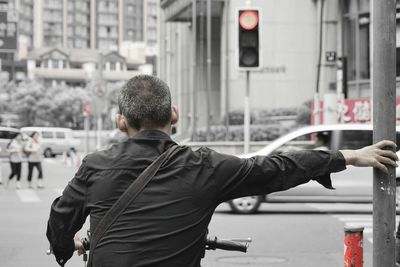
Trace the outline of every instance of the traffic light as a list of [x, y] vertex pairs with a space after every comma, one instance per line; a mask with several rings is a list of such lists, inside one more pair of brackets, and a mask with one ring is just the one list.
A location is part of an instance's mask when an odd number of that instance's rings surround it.
[[239, 68], [250, 70], [251, 69], [257, 69], [261, 67], [260, 60], [260, 52], [259, 31], [260, 27], [259, 14], [259, 10], [253, 8], [251, 9], [239, 9], [238, 14], [238, 52], [239, 60], [238, 64]]

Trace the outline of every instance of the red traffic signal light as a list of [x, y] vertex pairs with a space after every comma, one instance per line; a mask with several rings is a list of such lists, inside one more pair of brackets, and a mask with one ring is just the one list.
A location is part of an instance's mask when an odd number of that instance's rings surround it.
[[238, 13], [238, 40], [239, 62], [239, 68], [248, 69], [255, 69], [260, 67], [260, 54], [259, 47], [260, 49], [259, 38], [259, 31], [260, 27], [259, 22], [259, 10], [255, 9], [240, 9]]
[[239, 23], [242, 29], [247, 30], [253, 30], [258, 24], [259, 19], [258, 16], [258, 12], [257, 12], [250, 10], [244, 10], [240, 15], [239, 19]]

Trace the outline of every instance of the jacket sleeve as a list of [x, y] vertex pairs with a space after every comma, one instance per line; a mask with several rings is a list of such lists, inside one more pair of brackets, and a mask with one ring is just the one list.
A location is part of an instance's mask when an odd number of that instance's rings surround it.
[[340, 171], [346, 168], [344, 156], [338, 151], [327, 151], [305, 150], [291, 152], [268, 156], [257, 156], [246, 159], [242, 159], [213, 152], [210, 155], [210, 161], [215, 169], [215, 179], [219, 196], [219, 201], [222, 202], [235, 198], [246, 196], [267, 194], [278, 191], [282, 191], [310, 181], [315, 180], [327, 188], [333, 189], [330, 176], [331, 173]]
[[62, 196], [56, 198], [52, 204], [46, 234], [53, 252], [59, 265], [64, 266], [67, 261], [72, 257], [75, 247], [73, 239], [77, 231], [79, 231], [83, 225], [88, 214], [86, 206], [86, 176], [88, 175], [85, 166], [85, 159], [80, 168], [73, 179], [72, 179], [64, 190]]

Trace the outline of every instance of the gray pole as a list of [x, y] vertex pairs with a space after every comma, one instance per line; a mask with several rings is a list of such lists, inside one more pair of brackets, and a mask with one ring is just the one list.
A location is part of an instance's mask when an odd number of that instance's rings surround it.
[[[103, 108], [102, 104], [101, 106], [97, 106], [97, 129], [96, 148], [97, 150], [101, 149], [102, 143], [102, 135], [101, 137], [103, 125], [102, 118]], [[103, 87], [103, 66], [104, 62], [103, 61], [103, 56], [101, 52], [98, 59], [99, 82], [98, 80], [99, 85], [97, 85]], [[99, 95], [98, 96], [98, 103], [96, 104], [100, 105], [100, 103], [103, 104], [101, 100], [103, 96]], [[102, 91], [105, 88], [101, 88]]]
[[[372, 57], [373, 120], [374, 130], [374, 142], [386, 139], [396, 141], [395, 117], [396, 95], [396, 0], [373, 0], [371, 5], [372, 9], [372, 46], [373, 50]], [[388, 166], [389, 174], [385, 174], [374, 167], [373, 192], [373, 267], [395, 267], [395, 202], [396, 194], [395, 171], [394, 167]]]
[[211, 0], [207, 0], [207, 102], [207, 141], [209, 141], [210, 135], [210, 127], [211, 113], [210, 109], [211, 103], [211, 79], [212, 71], [211, 44], [211, 40], [212, 36], [211, 27]]
[[314, 97], [314, 124], [316, 125], [320, 124], [320, 92], [319, 88], [320, 84], [321, 64], [322, 53], [323, 37], [323, 29], [324, 7], [324, 0], [320, 0], [319, 3], [319, 44], [318, 57], [316, 79], [316, 87]]
[[225, 57], [225, 123], [226, 133], [225, 140], [228, 141], [229, 137], [229, 61], [230, 63], [229, 54], [229, 29], [230, 31], [229, 22], [229, 0], [225, 0], [225, 4], [224, 8], [226, 9], [225, 16], [225, 23], [226, 27], [225, 34], [225, 50], [226, 48]]
[[250, 141], [250, 105], [249, 101], [250, 95], [250, 71], [246, 70], [246, 89], [244, 103], [244, 153], [249, 153]]
[[90, 115], [85, 115], [84, 118], [84, 122], [85, 138], [85, 148], [84, 152], [86, 156], [89, 152], [89, 132], [90, 124], [89, 126], [90, 120]]
[[196, 49], [196, 45], [197, 37], [196, 39], [197, 28], [196, 21], [197, 17], [196, 2], [198, 0], [192, 0], [192, 65], [191, 82], [190, 80], [191, 85], [191, 89], [192, 91], [190, 101], [191, 99], [191, 112], [190, 123], [191, 139], [193, 140], [194, 134], [195, 136], [196, 126], [196, 73], [196, 53], [197, 53]]

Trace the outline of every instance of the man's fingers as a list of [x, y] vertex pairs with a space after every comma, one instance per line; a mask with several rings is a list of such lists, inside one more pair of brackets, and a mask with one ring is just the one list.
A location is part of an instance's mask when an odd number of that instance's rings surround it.
[[397, 154], [394, 152], [390, 150], [378, 150], [380, 151], [379, 153], [380, 155], [385, 157], [390, 158], [393, 160], [397, 161], [399, 160]]
[[374, 145], [377, 146], [379, 148], [390, 147], [395, 148], [397, 147], [396, 143], [393, 142], [388, 140], [383, 140], [378, 142]]
[[378, 169], [386, 174], [388, 174], [388, 170], [386, 166], [383, 164], [377, 161], [376, 162], [374, 165], [375, 168], [379, 168]]
[[397, 163], [393, 160], [389, 159], [391, 158], [380, 156], [378, 156], [377, 159], [379, 162], [384, 164], [394, 166], [392, 167], [397, 167]]

